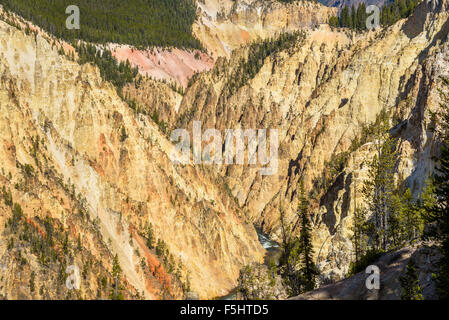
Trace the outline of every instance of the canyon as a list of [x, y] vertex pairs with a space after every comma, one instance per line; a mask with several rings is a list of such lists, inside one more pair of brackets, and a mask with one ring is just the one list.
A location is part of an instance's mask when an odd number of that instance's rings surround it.
[[[140, 81], [127, 84], [121, 93], [101, 76], [98, 67], [92, 64], [81, 65], [67, 54], [72, 47], [42, 31], [29, 33], [0, 19], [0, 187], [3, 197], [0, 201], [0, 296], [9, 299], [55, 299], [73, 296], [55, 276], [65, 264], [77, 266], [84, 272], [77, 298], [107, 298], [113, 282], [113, 259], [117, 257], [122, 270], [122, 283], [125, 299], [183, 299], [189, 294], [204, 300], [226, 295], [236, 286], [240, 271], [245, 265], [262, 265], [267, 252], [259, 241], [255, 226], [274, 241], [281, 242], [280, 211], [284, 211], [289, 222], [296, 223], [299, 191], [302, 184], [311, 200], [314, 257], [320, 270], [320, 285], [331, 285], [298, 299], [335, 298], [342, 287], [355, 288], [355, 282], [343, 282], [353, 256], [352, 225], [356, 207], [363, 207], [362, 182], [367, 176], [367, 166], [375, 152], [375, 141], [362, 141], [363, 131], [385, 111], [392, 120], [390, 134], [399, 139], [400, 162], [396, 179], [405, 181], [415, 197], [419, 195], [434, 167], [439, 148], [432, 112], [439, 111], [441, 77], [449, 77], [449, 0], [441, 0], [434, 9], [425, 1], [420, 3], [413, 14], [390, 27], [364, 32], [330, 27], [325, 22], [338, 11], [314, 2], [302, 1], [286, 4], [275, 1], [249, 0], [198, 0], [198, 18], [193, 27], [194, 34], [204, 46], [204, 51], [164, 48], [141, 50], [122, 44], [108, 45], [116, 58], [139, 68]], [[169, 134], [176, 129], [192, 130], [195, 121], [199, 121], [204, 129], [277, 129], [279, 134], [279, 165], [276, 174], [262, 176], [258, 165], [238, 165], [176, 164], [169, 158], [174, 146]], [[32, 250], [34, 243], [11, 231], [9, 221], [21, 211], [20, 230], [34, 230], [37, 239], [49, 240], [49, 229], [62, 241], [53, 249], [64, 263], [48, 262]], [[251, 77], [235, 86], [258, 43], [274, 39], [284, 31], [297, 37], [285, 48], [265, 55]], [[161, 255], [145, 244], [149, 223], [153, 226], [156, 239], [165, 241], [168, 254]], [[413, 248], [404, 249], [400, 256], [401, 268], [391, 278], [403, 271], [406, 260], [426, 249]], [[132, 109], [124, 95], [146, 110], [158, 115], [158, 120]], [[328, 169], [340, 159], [342, 164], [329, 178]], [[358, 287], [352, 298], [366, 298], [366, 292]], [[183, 92], [174, 91], [171, 82], [183, 87]], [[30, 290], [31, 278], [37, 290]], [[60, 52], [61, 42], [67, 50]], [[383, 263], [388, 270], [391, 261]]]
[[[438, 155], [439, 147], [434, 135], [434, 123], [430, 115], [439, 108], [439, 89], [443, 77], [447, 76], [447, 2], [443, 1], [435, 8], [423, 1], [408, 19], [403, 19], [391, 27], [360, 34], [348, 31], [332, 30], [327, 25], [310, 31], [289, 49], [266, 57], [259, 71], [243, 86], [233, 91], [227, 86], [231, 78], [238, 76], [238, 63], [249, 55], [246, 49], [236, 50], [229, 60], [218, 60], [213, 70], [201, 74], [188, 89], [180, 105], [178, 121], [174, 128], [191, 127], [193, 121], [201, 121], [203, 126], [223, 130], [227, 128], [276, 128], [279, 132], [279, 169], [276, 175], [260, 177], [257, 166], [226, 166], [210, 169], [226, 180], [239, 205], [247, 211], [251, 221], [259, 226], [275, 240], [280, 240], [279, 212], [282, 207], [291, 221], [295, 221], [299, 187], [303, 183], [313, 202], [313, 236], [317, 263], [320, 267], [322, 284], [344, 278], [352, 258], [351, 227], [355, 206], [363, 207], [362, 184], [367, 175], [367, 164], [374, 155], [374, 141], [366, 141], [354, 148], [352, 143], [361, 137], [364, 126], [373, 123], [384, 109], [395, 121], [391, 126], [391, 133], [400, 140], [400, 161], [397, 178], [405, 181], [415, 196], [419, 194], [434, 166], [434, 157]], [[344, 160], [343, 167], [328, 181], [323, 181], [323, 173], [340, 155]]]
[[198, 10], [198, 17], [193, 26], [193, 33], [203, 44], [205, 51], [159, 48], [148, 50], [141, 50], [124, 45], [116, 44], [109, 46], [114, 56], [120, 61], [129, 60], [133, 66], [138, 67], [141, 74], [146, 75], [158, 80], [165, 80], [176, 83], [185, 88], [188, 83], [188, 79], [195, 73], [207, 71], [213, 67], [215, 61], [220, 57], [225, 57], [229, 58], [233, 50], [258, 39], [266, 39], [282, 32], [289, 32], [312, 27], [327, 23], [330, 16], [336, 15], [336, 9], [327, 7], [308, 1], [302, 1], [291, 3], [281, 3], [277, 1], [245, 0], [234, 1], [228, 0], [203, 0], [197, 2]]
[[[83, 244], [104, 267], [111, 266], [113, 256], [117, 254], [125, 276], [133, 287], [146, 298], [157, 298], [165, 285], [175, 296], [179, 295], [154, 253], [149, 251], [142, 240], [145, 224], [152, 223], [158, 239], [164, 240], [178, 265], [185, 266], [180, 272], [185, 280], [189, 271], [192, 289], [200, 293], [203, 298], [224, 294], [233, 287], [242, 264], [263, 259], [263, 251], [253, 227], [246, 222], [241, 210], [219, 184], [193, 166], [175, 167], [168, 158], [172, 144], [148, 117], [136, 115], [117, 95], [115, 88], [100, 77], [98, 69], [88, 64], [81, 66], [59, 55], [56, 49], [40, 36], [28, 36], [21, 31], [0, 21], [1, 43], [1, 146], [2, 186], [11, 191], [14, 202], [21, 205], [25, 216], [36, 219], [48, 216], [58, 221], [63, 221], [71, 242], [75, 244], [77, 235], [83, 236]], [[5, 297], [14, 298], [20, 297], [17, 275], [12, 272], [17, 262], [11, 249], [7, 250], [7, 241], [2, 236], [0, 260], [12, 274], [1, 279]], [[79, 220], [78, 209], [85, 211], [88, 221], [95, 222], [96, 234], [90, 235]], [[11, 210], [2, 202], [0, 224], [3, 231]], [[45, 283], [39, 272], [35, 282]], [[27, 251], [27, 260], [32, 260], [32, 254]], [[121, 134], [122, 127], [126, 132], [126, 140]], [[141, 258], [147, 266], [141, 269]], [[28, 174], [21, 169], [32, 168]], [[25, 278], [26, 271], [19, 274]]]

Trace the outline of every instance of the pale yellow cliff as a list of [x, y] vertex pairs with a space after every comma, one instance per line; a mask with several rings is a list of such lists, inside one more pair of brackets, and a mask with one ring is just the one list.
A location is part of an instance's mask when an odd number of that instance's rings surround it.
[[200, 40], [205, 48], [216, 58], [221, 56], [230, 57], [233, 50], [254, 40], [269, 38], [283, 32], [289, 32], [316, 27], [321, 24], [327, 23], [330, 17], [336, 15], [337, 9], [324, 6], [316, 2], [308, 1], [298, 1], [287, 3], [277, 1], [247, 0], [198, 0], [197, 4], [199, 13], [197, 20], [193, 26], [194, 35]]
[[[76, 242], [77, 235], [89, 238], [85, 225], [73, 217], [81, 204], [90, 221], [96, 221], [106, 255], [96, 253], [98, 246], [90, 249], [93, 256], [102, 261], [109, 271], [113, 256], [117, 253], [126, 281], [139, 293], [143, 292], [145, 298], [160, 298], [162, 294], [154, 276], [144, 272], [141, 261], [145, 256], [149, 265], [153, 258], [139, 235], [145, 235], [145, 224], [151, 222], [154, 226], [156, 237], [165, 241], [177, 264], [182, 263], [182, 279], [190, 275], [191, 290], [198, 292], [203, 299], [224, 294], [235, 286], [240, 268], [248, 262], [261, 261], [264, 251], [258, 241], [254, 228], [246, 223], [242, 212], [219, 184], [193, 166], [174, 166], [168, 156], [173, 146], [149, 117], [136, 114], [118, 96], [112, 85], [101, 79], [97, 68], [87, 64], [82, 66], [68, 60], [40, 36], [29, 35], [0, 21], [0, 128], [1, 186], [12, 191], [13, 201], [21, 205], [26, 218], [51, 216], [62, 223], [71, 223], [72, 233], [71, 241]], [[2, 236], [0, 242], [0, 258], [9, 275], [14, 263], [11, 250], [7, 249], [8, 238]], [[2, 203], [0, 207], [0, 234], [12, 210]], [[14, 286], [14, 281], [3, 277], [4, 288]], [[176, 288], [169, 288], [177, 298], [183, 297]], [[32, 173], [25, 174], [21, 166], [31, 167]], [[32, 141], [40, 141], [36, 150]]]
[[[401, 158], [397, 179], [405, 179], [415, 196], [419, 193], [434, 164], [432, 160], [438, 149], [430, 113], [439, 107], [440, 76], [449, 76], [448, 17], [449, 1], [440, 1], [435, 11], [422, 1], [413, 15], [388, 28], [361, 33], [343, 29], [334, 30], [323, 24], [334, 11], [312, 2], [299, 2], [289, 5], [257, 0], [206, 0], [198, 2], [200, 17], [194, 27], [195, 33], [218, 60], [211, 70], [195, 76], [184, 95], [175, 92], [168, 85], [149, 79], [125, 86], [124, 95], [168, 125], [165, 132], [148, 116], [137, 113], [121, 99], [112, 85], [101, 78], [97, 68], [88, 64], [82, 66], [57, 53], [57, 48], [46, 35], [28, 34], [0, 20], [0, 196], [0, 295], [9, 298], [64, 298], [68, 292], [56, 276], [62, 267], [55, 262], [47, 264], [32, 251], [36, 243], [11, 232], [7, 225], [15, 211], [2, 187], [24, 211], [23, 230], [35, 230], [36, 239], [49, 239], [42, 227], [50, 216], [60, 241], [55, 244], [54, 252], [65, 252], [59, 245], [67, 234], [70, 249], [66, 261], [80, 266], [83, 272], [82, 289], [75, 294], [83, 298], [107, 298], [113, 281], [111, 274], [113, 256], [117, 254], [122, 270], [126, 298], [184, 298], [188, 277], [191, 289], [204, 299], [223, 295], [235, 287], [241, 266], [262, 262], [265, 251], [259, 243], [253, 224], [263, 228], [273, 239], [279, 239], [279, 211], [282, 206], [290, 221], [295, 221], [299, 188], [302, 181], [312, 201], [313, 240], [322, 283], [341, 279], [346, 273], [352, 256], [351, 225], [355, 205], [364, 206], [361, 188], [376, 141], [369, 140], [353, 148], [352, 143], [362, 135], [363, 128], [372, 124], [384, 109], [391, 117], [392, 134], [399, 138]], [[169, 156], [174, 144], [167, 138], [173, 129], [192, 129], [193, 121], [200, 121], [203, 128], [230, 129], [275, 129], [279, 131], [279, 169], [274, 175], [261, 176], [258, 166], [175, 165]], [[235, 72], [248, 55], [247, 43], [260, 38], [270, 38], [283, 31], [304, 29], [304, 33], [288, 49], [267, 56], [253, 77], [236, 90], [228, 85], [241, 75]], [[165, 270], [163, 260], [145, 246], [147, 223], [152, 223], [157, 238], [165, 241], [179, 272]], [[345, 161], [331, 177], [329, 171], [339, 158]], [[32, 291], [29, 284], [33, 270], [37, 289]]]
[[[400, 140], [401, 160], [397, 178], [405, 179], [415, 195], [419, 193], [433, 167], [432, 157], [438, 154], [429, 111], [438, 108], [439, 76], [447, 73], [446, 53], [449, 14], [447, 1], [442, 1], [434, 12], [424, 1], [417, 7], [414, 14], [389, 28], [358, 34], [349, 30], [331, 30], [327, 25], [310, 31], [291, 48], [266, 58], [257, 74], [234, 92], [227, 89], [231, 78], [241, 76], [232, 72], [247, 55], [245, 48], [235, 52], [229, 61], [220, 60], [210, 72], [202, 74], [188, 90], [181, 104], [179, 120], [175, 127], [191, 127], [193, 121], [200, 120], [203, 126], [221, 130], [237, 128], [250, 129], [268, 128], [279, 130], [279, 171], [273, 176], [261, 176], [256, 166], [231, 166], [211, 169], [225, 178], [238, 202], [256, 224], [260, 225], [275, 238], [279, 238], [279, 210], [281, 205], [294, 222], [298, 201], [299, 186], [302, 181], [313, 202], [314, 243], [317, 262], [321, 268], [323, 281], [338, 280], [346, 274], [352, 254], [351, 234], [350, 229], [355, 203], [360, 207], [364, 204], [361, 194], [362, 182], [366, 176], [367, 164], [373, 157], [373, 141], [368, 141], [351, 151], [351, 143], [360, 137], [364, 126], [374, 123], [381, 111], [386, 109], [392, 120], [392, 131]], [[342, 167], [330, 180], [323, 181], [323, 173], [331, 167], [344, 152], [348, 152]]]

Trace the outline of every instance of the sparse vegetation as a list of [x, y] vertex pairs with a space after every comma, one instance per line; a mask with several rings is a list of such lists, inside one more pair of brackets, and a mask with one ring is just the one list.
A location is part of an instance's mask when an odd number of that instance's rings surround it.
[[119, 263], [118, 259], [118, 255], [116, 254], [113, 260], [111, 273], [114, 280], [114, 286], [111, 291], [110, 298], [112, 300], [123, 300], [124, 298], [122, 291], [123, 289], [120, 282], [120, 278], [122, 274], [122, 270]]
[[389, 117], [386, 110], [382, 110], [377, 116], [375, 121], [370, 124], [362, 124], [360, 133], [356, 138], [352, 140], [349, 150], [332, 154], [330, 160], [325, 163], [323, 172], [321, 176], [313, 181], [314, 186], [312, 196], [320, 195], [324, 191], [328, 190], [328, 188], [332, 186], [336, 179], [345, 169], [352, 153], [367, 143], [374, 140], [376, 136], [376, 131], [379, 126], [388, 122]]
[[300, 39], [304, 38], [305, 34], [302, 32], [294, 32], [292, 33], [282, 33], [277, 37], [254, 42], [249, 45], [247, 58], [241, 58], [237, 67], [233, 69], [231, 74], [228, 78], [228, 80], [224, 87], [222, 94], [226, 98], [234, 94], [239, 89], [245, 85], [249, 80], [253, 79], [263, 66], [265, 59], [269, 56], [285, 50], [291, 47]]
[[128, 137], [126, 130], [127, 129], [123, 126], [122, 125], [120, 136], [120, 142], [122, 142], [123, 143]]
[[349, 271], [348, 272], [347, 277], [349, 277], [358, 273], [362, 271], [365, 271], [368, 266], [372, 264], [379, 259], [384, 252], [381, 250], [372, 249], [368, 249], [366, 252], [361, 255], [360, 256], [357, 260], [351, 262], [349, 267]]

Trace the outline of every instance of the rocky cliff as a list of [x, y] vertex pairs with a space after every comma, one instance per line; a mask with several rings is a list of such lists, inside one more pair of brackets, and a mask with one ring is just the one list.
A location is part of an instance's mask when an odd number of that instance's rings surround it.
[[167, 49], [163, 48], [155, 48], [144, 50], [134, 48], [127, 45], [120, 45], [112, 44], [108, 46], [116, 59], [123, 62], [129, 61], [133, 67], [137, 67], [141, 75], [152, 78], [159, 81], [163, 80], [175, 83], [179, 86], [186, 87], [190, 78], [196, 73], [210, 70], [214, 64], [214, 59], [205, 53], [197, 50], [189, 51], [176, 48]]
[[438, 148], [433, 133], [434, 126], [429, 111], [438, 109], [439, 76], [447, 74], [448, 1], [440, 1], [435, 10], [425, 2], [421, 3], [411, 17], [400, 21], [391, 27], [361, 34], [346, 30], [331, 30], [325, 26], [308, 32], [289, 48], [264, 58], [261, 68], [240, 87], [229, 89], [239, 76], [242, 61], [247, 61], [248, 53], [244, 49], [234, 52], [229, 61], [220, 60], [210, 72], [201, 75], [187, 91], [181, 103], [177, 127], [191, 127], [194, 120], [201, 121], [203, 128], [231, 129], [270, 128], [279, 130], [279, 169], [275, 175], [261, 176], [256, 166], [223, 166], [218, 169], [218, 175], [225, 178], [234, 195], [251, 220], [275, 238], [279, 237], [279, 210], [282, 206], [291, 220], [295, 220], [299, 187], [302, 181], [314, 202], [313, 224], [316, 259], [321, 269], [323, 282], [341, 279], [347, 271], [352, 249], [350, 228], [355, 205], [364, 206], [361, 194], [362, 181], [366, 177], [367, 163], [373, 156], [373, 140], [362, 139], [364, 128], [375, 122], [383, 110], [390, 114], [392, 133], [399, 138], [401, 158], [397, 179], [404, 179], [415, 195], [420, 192], [426, 178], [433, 168], [432, 156], [437, 155]]
[[[415, 195], [420, 192], [426, 178], [433, 168], [432, 156], [437, 155], [438, 145], [434, 137], [435, 124], [429, 113], [439, 107], [440, 76], [448, 76], [449, 47], [447, 42], [449, 10], [448, 0], [439, 1], [436, 9], [422, 1], [412, 16], [388, 28], [362, 33], [320, 25], [334, 10], [309, 2], [297, 2], [287, 5], [272, 1], [249, 1], [207, 0], [199, 3], [201, 15], [195, 33], [219, 57], [211, 70], [195, 76], [183, 96], [166, 86], [148, 78], [129, 85], [123, 91], [144, 107], [159, 114], [158, 119], [167, 124], [166, 133], [183, 128], [191, 130], [195, 121], [200, 121], [203, 128], [230, 129], [271, 129], [279, 132], [279, 164], [275, 174], [262, 176], [257, 166], [193, 164], [175, 165], [170, 158], [173, 145], [154, 118], [134, 111], [121, 99], [112, 85], [101, 78], [97, 67], [80, 64], [60, 55], [47, 37], [24, 31], [0, 21], [0, 256], [0, 295], [9, 298], [61, 298], [70, 294], [64, 283], [67, 265], [78, 265], [82, 274], [81, 289], [68, 297], [107, 298], [113, 286], [112, 261], [116, 254], [123, 272], [120, 278], [126, 298], [182, 298], [191, 289], [204, 299], [222, 295], [235, 287], [242, 266], [261, 261], [265, 252], [259, 243], [253, 224], [260, 227], [274, 239], [279, 239], [279, 210], [283, 208], [289, 221], [295, 222], [299, 188], [302, 182], [313, 202], [313, 239], [317, 262], [322, 272], [321, 283], [340, 280], [347, 272], [352, 253], [351, 226], [355, 206], [362, 207], [361, 184], [366, 175], [368, 161], [372, 158], [375, 141], [364, 135], [364, 128], [373, 124], [383, 111], [391, 117], [391, 133], [399, 138], [401, 158], [397, 178], [405, 180]], [[313, 25], [277, 51], [262, 50], [257, 43], [234, 49], [256, 38], [269, 38], [282, 31], [292, 31]], [[146, 234], [149, 223], [153, 224], [156, 240], [163, 240], [167, 248], [162, 254], [146, 247]], [[261, 53], [255, 62], [253, 52]], [[259, 67], [250, 68], [248, 60]]]
[[366, 279], [374, 273], [371, 271], [367, 273], [365, 270], [351, 277], [338, 282], [334, 284], [324, 286], [316, 290], [308, 292], [299, 296], [291, 298], [293, 300], [400, 300], [402, 292], [400, 278], [405, 276], [407, 263], [412, 260], [416, 266], [416, 272], [424, 300], [434, 300], [438, 299], [437, 293], [433, 279], [433, 274], [439, 270], [435, 267], [441, 256], [437, 247], [433, 244], [424, 244], [420, 243], [396, 251], [385, 254], [371, 264], [378, 267], [380, 272], [379, 275], [380, 285], [379, 289], [368, 289], [366, 285]]
[[121, 44], [112, 44], [108, 46], [119, 61], [129, 60], [132, 65], [139, 68], [139, 72], [144, 76], [149, 76], [157, 80], [166, 80], [177, 84], [185, 88], [193, 74], [210, 70], [219, 56], [229, 57], [232, 51], [249, 42], [259, 39], [263, 39], [271, 37], [282, 32], [290, 32], [305, 28], [311, 28], [328, 21], [329, 17], [336, 14], [336, 9], [326, 7], [317, 3], [309, 1], [296, 1], [292, 3], [285, 3], [277, 1], [245, 0], [232, 1], [228, 0], [197, 0], [198, 17], [193, 26], [194, 36], [200, 40], [206, 52], [195, 50], [186, 50], [175, 48], [153, 48], [144, 50]]
[[[204, 299], [224, 294], [235, 286], [240, 268], [245, 264], [261, 260], [264, 252], [253, 227], [246, 223], [243, 213], [219, 183], [193, 165], [174, 166], [168, 156], [173, 146], [149, 117], [136, 113], [119, 98], [114, 87], [100, 77], [98, 69], [90, 64], [80, 65], [62, 56], [40, 35], [28, 34], [0, 20], [0, 150], [1, 166], [0, 181], [3, 198], [0, 202], [0, 259], [2, 270], [0, 281], [0, 294], [8, 298], [61, 298], [65, 288], [65, 265], [78, 265], [83, 277], [78, 295], [84, 298], [108, 297], [113, 257], [117, 254], [123, 273], [122, 281], [128, 292], [127, 296], [136, 295], [146, 298], [183, 298], [183, 289], [196, 291]], [[149, 223], [153, 224], [156, 240], [164, 240], [168, 250], [159, 256], [145, 245], [146, 229]], [[47, 248], [45, 256], [36, 248], [38, 244]], [[104, 274], [106, 285], [97, 278], [97, 274]], [[54, 274], [58, 269], [61, 275], [57, 283]], [[36, 289], [31, 291], [31, 281]]]
[[305, 28], [312, 28], [328, 21], [329, 17], [336, 15], [336, 9], [326, 7], [318, 3], [310, 1], [296, 1], [288, 3], [270, 0], [240, 0], [236, 1], [226, 0], [198, 0], [199, 16], [193, 27], [194, 34], [215, 57], [223, 56], [230, 57], [232, 50], [257, 39], [263, 39], [271, 37], [282, 32], [290, 32]]

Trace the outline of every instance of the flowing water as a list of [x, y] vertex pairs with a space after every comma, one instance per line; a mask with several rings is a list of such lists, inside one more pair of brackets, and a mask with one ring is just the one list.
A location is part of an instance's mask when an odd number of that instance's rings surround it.
[[[269, 261], [272, 259], [277, 259], [280, 253], [280, 247], [278, 243], [274, 241], [269, 239], [267, 235], [263, 234], [260, 229], [256, 229], [258, 235], [258, 239], [261, 244], [266, 250], [267, 252], [264, 258], [264, 264], [268, 265]], [[234, 300], [237, 292], [237, 288], [232, 289], [227, 295], [220, 297], [219, 300]]]

